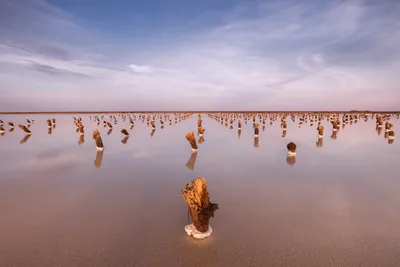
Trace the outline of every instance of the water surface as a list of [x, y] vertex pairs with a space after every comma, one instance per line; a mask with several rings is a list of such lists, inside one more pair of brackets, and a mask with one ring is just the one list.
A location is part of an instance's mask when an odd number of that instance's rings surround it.
[[[5, 125], [7, 132], [0, 137], [0, 209], [2, 213], [0, 221], [0, 266], [267, 266], [400, 266], [400, 186], [399, 171], [400, 148], [398, 140], [389, 145], [383, 130], [379, 136], [375, 128], [375, 120], [359, 121], [339, 130], [336, 139], [331, 139], [332, 127], [329, 121], [322, 121], [326, 131], [321, 144], [315, 126], [304, 125], [300, 128], [288, 118], [287, 132], [283, 139], [279, 120], [271, 125], [268, 119], [265, 129], [261, 126], [258, 141], [254, 140], [252, 122], [243, 123], [240, 135], [234, 122], [233, 129], [203, 115], [204, 141], [199, 147], [198, 154], [193, 156], [185, 136], [189, 131], [197, 132], [197, 115], [172, 125], [167, 122], [162, 130], [158, 120], [156, 130], [136, 119], [134, 129], [129, 130], [129, 122], [120, 120], [111, 133], [100, 124], [99, 128], [105, 147], [104, 152], [97, 152], [91, 134], [97, 126], [86, 114], [81, 115], [86, 133], [83, 141], [78, 134], [71, 115], [4, 115], [0, 117], [5, 122], [25, 123], [26, 117], [37, 121], [29, 127], [33, 133], [29, 138], [17, 126], [13, 132]], [[179, 190], [195, 177], [206, 177], [211, 198], [220, 208], [211, 222], [214, 232], [209, 239], [197, 241], [185, 234], [184, 227], [187, 222], [187, 208]], [[297, 143], [297, 155], [295, 159], [286, 159], [286, 144], [291, 141]], [[50, 135], [46, 122], [47, 118], [56, 118], [57, 123]], [[400, 133], [400, 120], [393, 118], [394, 132]], [[130, 138], [124, 140], [120, 128], [126, 128], [130, 133]]]

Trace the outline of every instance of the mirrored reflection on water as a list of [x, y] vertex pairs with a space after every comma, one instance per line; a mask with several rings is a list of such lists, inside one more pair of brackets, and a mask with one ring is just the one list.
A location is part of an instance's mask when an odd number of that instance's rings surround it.
[[104, 151], [96, 151], [96, 157], [94, 162], [94, 166], [97, 168], [101, 168], [103, 157], [103, 155]]
[[25, 136], [22, 140], [21, 138], [20, 144], [22, 144], [26, 143], [31, 136], [31, 134], [28, 134], [26, 135]]
[[194, 170], [197, 157], [197, 153], [199, 152], [196, 151], [194, 152], [192, 152], [190, 157], [187, 163], [186, 162], [186, 166], [189, 170], [193, 171]]
[[[139, 114], [120, 115], [113, 114], [83, 114], [55, 115], [0, 115], [5, 131], [0, 137], [1, 158], [0, 165], [0, 208], [3, 215], [0, 223], [0, 266], [300, 266], [398, 266], [400, 251], [400, 216], [398, 212], [400, 205], [398, 170], [397, 165], [400, 155], [400, 145], [384, 129], [386, 121], [391, 120], [393, 133], [399, 133], [400, 121], [396, 116], [382, 118], [382, 127], [377, 126], [377, 118], [373, 116], [344, 119], [340, 114], [340, 130], [334, 133], [330, 118], [287, 114], [285, 130], [280, 114], [250, 115], [237, 114], [201, 115], [202, 125], [206, 130], [203, 136], [196, 136], [200, 151], [192, 153], [185, 134], [198, 131], [197, 113], [186, 119], [176, 119], [174, 114], [163, 115], [164, 127], [161, 131], [160, 116], [148, 118]], [[187, 222], [187, 208], [179, 191], [195, 177], [206, 177], [211, 200], [221, 207], [211, 221], [213, 233], [209, 239], [197, 241], [185, 235], [183, 228]], [[11, 131], [8, 122], [27, 125], [27, 117], [31, 122], [29, 129], [33, 134], [27, 137], [22, 130]], [[99, 129], [105, 150], [98, 152], [92, 134], [95, 129]], [[297, 144], [296, 156], [288, 157], [286, 145], [291, 141]], [[86, 137], [76, 132], [78, 120], [84, 125]], [[254, 123], [262, 125], [258, 137], [254, 137]], [[317, 124], [324, 126], [324, 137], [318, 137]], [[57, 127], [47, 127], [48, 118], [55, 118]], [[121, 129], [129, 129], [129, 141], [120, 134]], [[152, 129], [150, 120], [154, 120], [157, 131]], [[106, 125], [104, 121], [112, 123], [112, 130]], [[237, 128], [241, 119], [241, 131]]]

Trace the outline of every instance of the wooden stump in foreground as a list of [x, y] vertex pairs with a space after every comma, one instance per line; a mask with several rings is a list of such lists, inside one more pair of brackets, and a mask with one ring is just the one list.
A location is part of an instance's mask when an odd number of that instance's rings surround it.
[[187, 234], [192, 236], [197, 239], [201, 239], [210, 236], [212, 232], [212, 228], [209, 224], [210, 217], [214, 217], [214, 213], [218, 208], [218, 204], [210, 203], [209, 195], [206, 182], [204, 178], [197, 178], [192, 181], [186, 185], [186, 187], [181, 190], [182, 195], [188, 207], [188, 213], [192, 220], [192, 224], [185, 226], [185, 230]]

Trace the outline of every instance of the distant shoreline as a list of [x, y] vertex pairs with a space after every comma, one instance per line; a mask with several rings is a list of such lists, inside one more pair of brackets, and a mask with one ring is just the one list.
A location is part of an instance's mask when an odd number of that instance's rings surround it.
[[256, 110], [252, 111], [238, 110], [234, 111], [234, 110], [229, 111], [227, 110], [215, 111], [199, 110], [187, 111], [181, 110], [179, 111], [50, 111], [28, 112], [0, 112], [1, 115], [19, 115], [38, 114], [36, 115], [45, 114], [104, 114], [116, 114], [139, 113], [375, 113], [373, 114], [380, 113], [400, 113], [400, 111], [383, 111], [361, 110], [339, 111], [270, 111]]

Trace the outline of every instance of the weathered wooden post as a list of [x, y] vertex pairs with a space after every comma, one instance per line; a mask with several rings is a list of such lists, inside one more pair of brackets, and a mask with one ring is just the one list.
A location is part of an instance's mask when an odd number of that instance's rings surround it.
[[200, 126], [199, 128], [198, 126], [198, 134], [201, 138], [204, 134], [205, 130], [204, 128]]
[[0, 125], [0, 133], [2, 134], [6, 132], [6, 130], [2, 127], [4, 126]]
[[242, 126], [242, 123], [240, 118], [238, 121], [238, 130], [241, 130]]
[[319, 137], [323, 137], [323, 135], [324, 127], [321, 125], [320, 124], [317, 128], [318, 133]]
[[121, 133], [126, 137], [129, 137], [130, 135], [126, 129], [121, 129]]
[[390, 130], [388, 133], [388, 139], [395, 139], [395, 135], [394, 131]]
[[254, 126], [254, 137], [258, 137], [259, 135], [259, 124], [255, 123]]
[[192, 152], [194, 152], [198, 151], [198, 148], [194, 134], [194, 132], [189, 132], [186, 136], [186, 138], [190, 144], [191, 146]]
[[18, 125], [20, 129], [21, 129], [28, 135], [32, 134], [30, 130], [25, 126], [21, 124]]
[[104, 150], [104, 146], [101, 138], [100, 133], [98, 130], [99, 129], [95, 129], [93, 133], [93, 139], [95, 140], [96, 146], [96, 150], [98, 151], [102, 151]]
[[52, 125], [52, 121], [49, 119], [47, 120], [48, 128], [52, 128], [53, 126]]
[[14, 128], [15, 126], [16, 125], [12, 122], [8, 122], [8, 126], [9, 124], [10, 128]]
[[393, 125], [393, 124], [388, 121], [385, 123], [385, 131], [388, 132], [392, 129]]
[[296, 149], [297, 147], [295, 143], [291, 142], [287, 144], [287, 148], [288, 150], [287, 155], [290, 156], [295, 156], [296, 154]]
[[205, 238], [211, 235], [212, 229], [209, 223], [210, 218], [214, 216], [215, 211], [219, 208], [217, 204], [212, 203], [211, 204], [206, 182], [204, 178], [197, 178], [192, 181], [186, 185], [186, 187], [181, 190], [182, 195], [188, 207], [188, 214], [192, 220], [191, 224], [185, 226], [185, 231], [188, 235], [192, 235], [194, 238], [199, 239]]

